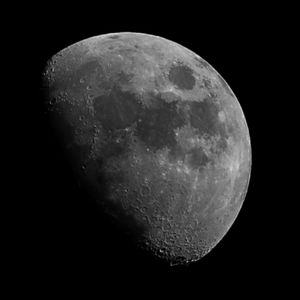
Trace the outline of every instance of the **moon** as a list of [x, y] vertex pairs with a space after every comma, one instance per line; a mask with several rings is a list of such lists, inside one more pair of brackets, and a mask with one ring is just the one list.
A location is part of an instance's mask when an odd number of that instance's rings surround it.
[[172, 264], [186, 264], [201, 259], [216, 246], [228, 231], [239, 213], [247, 192], [251, 170], [251, 149], [249, 131], [243, 111], [235, 95], [223, 78], [211, 65], [194, 52], [175, 42], [153, 35], [129, 32], [120, 32], [92, 37], [74, 44], [58, 52], [47, 62], [43, 75], [44, 100], [52, 123], [78, 180], [88, 189], [92, 198], [120, 227], [137, 246]]

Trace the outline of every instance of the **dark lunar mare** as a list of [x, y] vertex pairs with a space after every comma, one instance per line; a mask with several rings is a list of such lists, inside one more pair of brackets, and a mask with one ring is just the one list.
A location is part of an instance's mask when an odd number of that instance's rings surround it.
[[175, 136], [175, 129], [184, 125], [186, 121], [182, 113], [177, 110], [176, 102], [167, 103], [158, 95], [153, 98], [154, 105], [149, 108], [146, 108], [141, 111], [139, 121], [136, 128], [135, 134], [145, 145], [147, 147], [154, 151], [165, 148], [172, 148], [176, 146], [177, 142]]
[[220, 109], [214, 101], [214, 97], [208, 97], [203, 99], [203, 101], [193, 102], [190, 103], [190, 107], [189, 116], [190, 123], [193, 128], [197, 130], [195, 132], [201, 136], [205, 136], [207, 137], [220, 135], [220, 140], [218, 143], [218, 148], [221, 152], [226, 150], [227, 144], [226, 140], [229, 136], [229, 134], [225, 123], [220, 122], [218, 115]]
[[96, 114], [96, 118], [100, 121], [102, 126], [106, 129], [116, 130], [117, 129], [123, 129], [132, 125], [136, 122], [142, 109], [142, 107], [137, 98], [134, 94], [130, 92], [122, 91], [116, 85], [108, 94], [96, 97], [93, 101]]
[[196, 81], [193, 75], [193, 72], [188, 66], [179, 64], [181, 65], [172, 65], [169, 71], [168, 77], [169, 81], [175, 84], [179, 89], [188, 90], [192, 89], [194, 86]]

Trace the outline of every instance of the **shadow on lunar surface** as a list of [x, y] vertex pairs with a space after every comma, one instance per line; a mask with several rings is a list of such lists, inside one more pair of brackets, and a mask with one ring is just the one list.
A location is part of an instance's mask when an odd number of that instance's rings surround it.
[[[104, 164], [105, 164], [103, 159], [97, 159], [97, 183], [100, 190], [101, 199], [99, 198], [99, 194], [97, 193], [94, 198], [96, 202], [103, 210], [107, 215], [112, 217], [112, 221], [114, 228], [122, 234], [124, 233], [129, 236], [134, 243], [138, 243], [147, 231], [147, 227], [136, 219], [133, 214], [134, 212], [127, 208], [125, 209], [122, 205], [122, 199], [112, 199], [112, 193], [111, 188], [115, 183], [120, 184], [125, 181], [125, 179], [119, 170], [119, 173], [110, 174], [104, 170]], [[88, 190], [92, 190], [90, 187]]]
[[[44, 211], [39, 211], [40, 219], [42, 217], [44, 226], [39, 225], [36, 230], [41, 234], [37, 238], [37, 251], [39, 259], [39, 269], [41, 268], [47, 277], [55, 276], [56, 280], [60, 279], [64, 282], [67, 280], [98, 276], [113, 276], [114, 279], [121, 275], [128, 275], [128, 273], [145, 274], [146, 270], [152, 270], [156, 267], [162, 267], [167, 269], [167, 265], [159, 259], [136, 247], [134, 241], [130, 239], [111, 217], [107, 216], [92, 198], [87, 187], [78, 184], [71, 167], [67, 162], [63, 150], [59, 148], [58, 140], [53, 138], [51, 143], [45, 142], [45, 153], [49, 154], [47, 162], [42, 165], [48, 171], [38, 175], [42, 178], [40, 188], [42, 192], [39, 199], [43, 204]], [[144, 228], [136, 226], [136, 235], [138, 236], [143, 232]], [[103, 192], [99, 195], [103, 200], [106, 196], [105, 183]], [[124, 222], [132, 223], [132, 217], [124, 217]], [[119, 215], [124, 214], [119, 207]], [[127, 277], [123, 278], [127, 283]], [[49, 134], [47, 139], [49, 142]]]
[[[119, 181], [121, 178], [111, 178], [104, 172], [99, 173], [97, 180], [100, 188], [97, 194], [92, 194], [93, 190], [90, 186], [83, 183], [76, 184], [76, 179], [72, 182], [73, 171], [71, 171], [72, 167], [67, 170], [64, 175], [70, 175], [68, 180], [71, 184], [62, 187], [58, 192], [63, 192], [56, 201], [61, 201], [57, 204], [60, 217], [60, 220], [55, 219], [55, 226], [59, 228], [50, 228], [55, 235], [53, 238], [53, 247], [59, 246], [59, 251], [55, 254], [57, 263], [62, 263], [68, 267], [68, 272], [73, 269], [76, 270], [82, 269], [100, 271], [109, 271], [113, 268], [124, 266], [129, 268], [136, 264], [136, 260], [146, 264], [151, 261], [155, 261], [154, 257], [142, 249], [139, 248], [138, 243], [147, 229], [143, 224], [137, 222], [127, 209], [126, 212], [121, 205], [114, 204], [110, 200], [110, 193], [109, 188], [110, 182], [115, 180]], [[162, 264], [158, 259], [157, 264]], [[58, 267], [63, 269], [63, 264]]]
[[[61, 118], [59, 121], [60, 133], [58, 137], [51, 129], [52, 134], [51, 139], [55, 145], [54, 149], [47, 148], [48, 152], [56, 157], [60, 165], [56, 167], [63, 171], [59, 175], [53, 171], [56, 177], [54, 181], [60, 180], [62, 183], [52, 190], [50, 194], [54, 194], [52, 199], [53, 215], [56, 216], [55, 221], [55, 226], [50, 230], [58, 233], [54, 239], [54, 244], [59, 243], [62, 251], [60, 255], [64, 255], [64, 251], [77, 253], [79, 251], [83, 252], [80, 255], [90, 251], [91, 258], [97, 260], [97, 255], [101, 256], [114, 257], [117, 255], [122, 256], [119, 252], [121, 247], [125, 253], [140, 251], [138, 248], [138, 242], [147, 230], [146, 226], [136, 220], [130, 210], [123, 208], [121, 204], [116, 204], [111, 201], [111, 185], [116, 182], [121, 183], [124, 179], [120, 173], [111, 174], [105, 171], [103, 167], [106, 160], [111, 156], [117, 156], [122, 154], [126, 148], [110, 147], [106, 150], [110, 152], [105, 154], [105, 159], [97, 158], [97, 176], [96, 181], [99, 189], [95, 192], [95, 188], [89, 184], [86, 180], [78, 180], [76, 174], [80, 174], [81, 171], [80, 164], [88, 151], [88, 147], [76, 145], [73, 139], [73, 128]], [[71, 148], [66, 149], [66, 144], [71, 145]]]

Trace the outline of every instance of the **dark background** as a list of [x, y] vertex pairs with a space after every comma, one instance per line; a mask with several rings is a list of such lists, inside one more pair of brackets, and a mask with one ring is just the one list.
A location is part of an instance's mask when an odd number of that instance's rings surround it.
[[[19, 141], [23, 148], [22, 157], [21, 185], [11, 193], [22, 202], [21, 208], [24, 212], [19, 230], [21, 254], [19, 254], [21, 274], [27, 275], [40, 286], [52, 287], [86, 281], [98, 284], [100, 289], [109, 289], [113, 295], [121, 285], [129, 290], [143, 287], [143, 291], [156, 291], [160, 285], [167, 290], [186, 289], [199, 290], [209, 288], [213, 292], [218, 290], [218, 286], [225, 286], [230, 290], [235, 286], [244, 287], [247, 292], [260, 289], [269, 290], [274, 278], [280, 276], [280, 257], [277, 253], [280, 231], [277, 226], [274, 234], [275, 216], [269, 206], [277, 206], [274, 195], [269, 192], [277, 182], [268, 177], [273, 165], [272, 159], [275, 155], [268, 147], [273, 143], [274, 135], [271, 122], [274, 116], [270, 113], [269, 94], [270, 79], [268, 73], [274, 54], [270, 51], [279, 28], [265, 14], [255, 10], [248, 14], [245, 10], [231, 15], [223, 15], [220, 7], [218, 15], [193, 7], [188, 10], [198, 12], [192, 15], [175, 8], [172, 12], [162, 14], [158, 8], [152, 16], [132, 11], [130, 16], [122, 17], [113, 10], [103, 11], [98, 16], [64, 13], [57, 9], [54, 13], [33, 13], [26, 18], [26, 37], [20, 37], [27, 57], [24, 68], [22, 94], [19, 102], [25, 102], [24, 113], [19, 105], [22, 116], [22, 133]], [[136, 249], [106, 218], [78, 184], [61, 152], [44, 112], [40, 90], [41, 73], [48, 59], [63, 48], [88, 37], [102, 34], [123, 31], [140, 32], [161, 36], [181, 44], [198, 54], [212, 65], [225, 79], [237, 97], [243, 109], [249, 128], [252, 147], [253, 164], [249, 188], [244, 204], [233, 226], [217, 246], [201, 260], [186, 266], [170, 266]]]

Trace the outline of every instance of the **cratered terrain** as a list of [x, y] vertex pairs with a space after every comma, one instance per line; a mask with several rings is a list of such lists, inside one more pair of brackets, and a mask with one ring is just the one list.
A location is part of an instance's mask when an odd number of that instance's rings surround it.
[[145, 34], [128, 32], [102, 35], [83, 40], [60, 51], [49, 60], [43, 74], [43, 89], [46, 105], [52, 122], [78, 179], [89, 191], [91, 196], [99, 205], [120, 227], [136, 245], [172, 264], [182, 264], [198, 260], [207, 254], [224, 236], [238, 215], [246, 195], [251, 171], [251, 148], [248, 128], [241, 106], [229, 86], [213, 67], [199, 56], [181, 45], [161, 37]]

